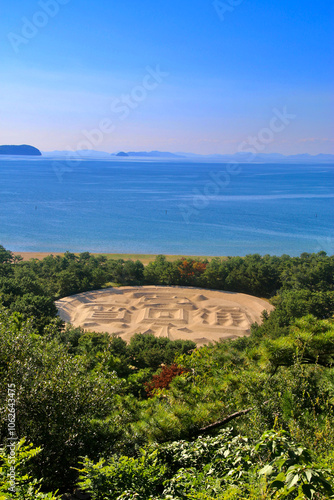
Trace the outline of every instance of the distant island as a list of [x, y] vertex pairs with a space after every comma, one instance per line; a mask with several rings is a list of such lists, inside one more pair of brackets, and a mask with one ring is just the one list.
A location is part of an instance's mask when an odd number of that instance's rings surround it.
[[149, 152], [141, 151], [143, 152], [124, 152], [122, 151], [116, 154], [112, 154], [111, 156], [126, 157], [135, 157], [154, 158], [184, 158], [185, 156], [168, 152], [153, 151]]
[[195, 160], [211, 160], [225, 162], [231, 162], [250, 163], [254, 162], [263, 163], [302, 163], [307, 162], [318, 163], [334, 162], [334, 155], [328, 154], [323, 154], [313, 155], [307, 154], [285, 155], [278, 153], [261, 153], [253, 154], [249, 152], [243, 152], [231, 154], [214, 154], [204, 155], [192, 153], [179, 152], [175, 153], [157, 151], [145, 152], [146, 151], [135, 152], [131, 151], [127, 152], [122, 151], [110, 156], [117, 157], [155, 158], [169, 158]]
[[17, 155], [36, 156], [42, 156], [42, 153], [36, 148], [32, 146], [28, 145], [3, 145], [1, 146], [0, 147], [0, 154], [3, 155]]
[[119, 160], [128, 158], [135, 159], [143, 158], [162, 159], [181, 159], [187, 161], [202, 161], [226, 163], [270, 163], [275, 164], [289, 163], [293, 164], [298, 163], [322, 164], [327, 163], [334, 163], [334, 155], [330, 154], [322, 154], [312, 155], [307, 153], [291, 155], [285, 155], [278, 153], [260, 153], [254, 154], [250, 152], [242, 152], [231, 154], [212, 154], [204, 155], [186, 152], [174, 152], [176, 153], [157, 151], [140, 151], [136, 152], [132, 151], [127, 152], [121, 151], [113, 153], [93, 150], [61, 151], [42, 151], [43, 158], [48, 159], [58, 159], [71, 158], [79, 160], [88, 159], [94, 159], [105, 160], [112, 159]]

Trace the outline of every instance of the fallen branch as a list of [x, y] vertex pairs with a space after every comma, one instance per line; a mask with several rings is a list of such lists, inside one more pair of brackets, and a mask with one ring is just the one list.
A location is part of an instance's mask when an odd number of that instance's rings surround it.
[[[246, 414], [255, 409], [254, 408], [254, 407], [236, 412], [224, 418], [223, 420], [215, 422], [199, 429], [193, 432], [193, 435], [201, 435], [201, 434], [209, 432], [214, 429], [221, 427], [225, 425], [232, 420], [238, 417]], [[267, 404], [270, 401], [264, 401], [263, 405]]]

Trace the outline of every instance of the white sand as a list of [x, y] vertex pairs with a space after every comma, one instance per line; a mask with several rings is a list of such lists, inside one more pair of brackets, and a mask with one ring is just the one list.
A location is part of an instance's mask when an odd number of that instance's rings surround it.
[[238, 293], [218, 291], [186, 287], [143, 286], [145, 287], [131, 287], [111, 288], [97, 291], [87, 292], [64, 298], [56, 302], [60, 317], [65, 321], [77, 326], [81, 326], [86, 330], [115, 334], [128, 341], [134, 333], [152, 333], [156, 336], [168, 337], [172, 340], [180, 339], [193, 341], [200, 345], [226, 338], [235, 338], [249, 334], [251, 324], [255, 322], [261, 323], [261, 314], [263, 310], [271, 311], [273, 307], [267, 302], [254, 296]]

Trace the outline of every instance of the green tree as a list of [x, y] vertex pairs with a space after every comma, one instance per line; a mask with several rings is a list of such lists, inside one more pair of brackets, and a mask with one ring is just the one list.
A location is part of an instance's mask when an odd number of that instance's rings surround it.
[[[19, 437], [29, 436], [30, 440], [43, 449], [34, 461], [35, 472], [40, 471], [49, 486], [54, 487], [70, 483], [76, 477], [72, 468], [78, 463], [78, 457], [88, 453], [92, 456], [96, 456], [104, 450], [110, 453], [122, 431], [120, 420], [115, 417], [115, 404], [114, 399], [119, 389], [120, 382], [113, 372], [89, 372], [87, 362], [83, 356], [72, 357], [64, 347], [60, 345], [54, 340], [36, 335], [30, 323], [25, 321], [17, 312], [12, 316], [6, 311], [0, 311], [0, 377], [2, 381], [0, 392], [1, 419], [0, 424], [0, 438], [2, 442], [8, 438], [8, 431], [6, 423], [7, 413], [7, 384], [15, 384], [16, 418], [16, 431]], [[103, 420], [108, 418], [107, 432]]]

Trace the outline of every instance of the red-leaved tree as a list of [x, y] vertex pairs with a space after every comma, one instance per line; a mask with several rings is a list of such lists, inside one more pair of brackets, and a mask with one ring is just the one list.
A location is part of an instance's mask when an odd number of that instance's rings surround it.
[[153, 396], [155, 390], [165, 388], [169, 388], [171, 382], [175, 377], [180, 375], [183, 373], [189, 372], [189, 370], [185, 368], [181, 367], [174, 363], [169, 366], [164, 365], [160, 373], [153, 376], [151, 381], [144, 384], [146, 392], [149, 397]]

